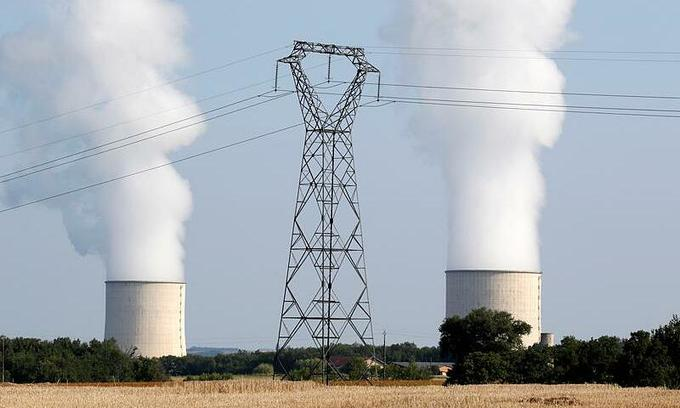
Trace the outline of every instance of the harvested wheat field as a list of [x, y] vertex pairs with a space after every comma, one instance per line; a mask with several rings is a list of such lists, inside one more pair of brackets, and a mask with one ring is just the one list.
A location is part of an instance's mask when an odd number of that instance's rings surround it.
[[48, 408], [85, 407], [250, 407], [322, 407], [326, 408], [367, 407], [524, 407], [569, 406], [606, 408], [611, 407], [680, 407], [680, 391], [648, 388], [629, 389], [603, 385], [500, 385], [443, 387], [434, 385], [403, 386], [335, 386], [328, 388], [312, 382], [286, 382], [258, 379], [243, 379], [223, 382], [197, 382], [160, 384], [152, 387], [114, 386], [15, 385], [0, 387], [0, 407], [44, 407]]

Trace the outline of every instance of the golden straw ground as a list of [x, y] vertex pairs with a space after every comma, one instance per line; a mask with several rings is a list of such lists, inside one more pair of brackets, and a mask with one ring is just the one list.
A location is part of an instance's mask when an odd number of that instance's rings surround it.
[[482, 407], [528, 407], [569, 406], [605, 408], [614, 407], [680, 407], [680, 391], [649, 388], [624, 388], [602, 385], [497, 385], [444, 387], [435, 385], [401, 386], [335, 386], [328, 388], [312, 382], [285, 382], [262, 379], [240, 379], [224, 382], [175, 382], [150, 387], [128, 386], [100, 386], [96, 385], [78, 386], [50, 385], [13, 385], [0, 387], [0, 407], [34, 407], [57, 408], [80, 407], [122, 408], [133, 407], [260, 407], [335, 408], [358, 407]]

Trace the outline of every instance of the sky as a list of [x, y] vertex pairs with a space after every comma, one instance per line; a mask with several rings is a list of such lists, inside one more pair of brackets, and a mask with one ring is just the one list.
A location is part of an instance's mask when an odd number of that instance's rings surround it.
[[[546, 202], [540, 225], [543, 284], [543, 331], [586, 338], [609, 334], [624, 336], [637, 329], [653, 329], [679, 312], [680, 218], [676, 213], [680, 199], [676, 175], [680, 173], [678, 119], [651, 119], [567, 114], [563, 132], [555, 147], [540, 154], [546, 185]], [[187, 226], [185, 267], [187, 283], [187, 337], [189, 346], [224, 346], [251, 349], [273, 347], [278, 326], [303, 133], [297, 131], [180, 165], [177, 170], [190, 182], [195, 207]], [[361, 109], [353, 133], [375, 334], [386, 331], [388, 343], [410, 341], [423, 345], [437, 344], [437, 328], [444, 315], [444, 270], [446, 266], [446, 188], [439, 165], [415, 143], [415, 137], [407, 131], [408, 108]], [[104, 329], [104, 266], [98, 257], [78, 255], [67, 238], [59, 213], [38, 205], [0, 215], [0, 331], [8, 336], [102, 338]], [[186, 38], [192, 59], [179, 74], [187, 74], [289, 44], [296, 39], [363, 46], [390, 45], [389, 35], [400, 1], [313, 1], [281, 2], [271, 1], [180, 1], [190, 22]], [[677, 1], [605, 0], [595, 2], [579, 0], [569, 27], [571, 39], [565, 50], [676, 50], [680, 29], [672, 18], [680, 13]], [[680, 95], [677, 62], [561, 61], [557, 62], [566, 78], [566, 91]], [[212, 122], [197, 142], [177, 153], [177, 157], [298, 122], [301, 116], [295, 99], [285, 98], [261, 108]], [[275, 57], [287, 55], [286, 50], [185, 81], [178, 86], [197, 98], [273, 78]], [[33, 22], [45, 1], [0, 3], [0, 35]], [[399, 77], [399, 59], [391, 55], [368, 55], [387, 81]], [[568, 97], [567, 103], [594, 102]]]

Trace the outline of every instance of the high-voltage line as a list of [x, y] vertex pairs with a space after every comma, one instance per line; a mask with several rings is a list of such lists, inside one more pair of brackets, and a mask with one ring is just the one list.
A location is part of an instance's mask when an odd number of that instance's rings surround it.
[[[534, 90], [497, 88], [475, 87], [458, 86], [436, 85], [417, 84], [405, 83], [386, 83], [382, 82], [381, 86], [386, 87], [409, 88], [436, 90], [471, 91], [476, 92], [504, 93], [519, 94], [552, 95], [576, 96], [583, 97], [618, 98], [643, 99], [680, 100], [680, 96], [666, 95], [637, 94], [621, 93], [589, 92], [581, 92]], [[376, 83], [366, 82], [366, 85], [379, 85]], [[345, 83], [345, 81], [330, 81], [333, 82], [340, 82]]]
[[[371, 96], [377, 101], [381, 101], [385, 104], [393, 103], [421, 105], [481, 108], [507, 110], [567, 113], [622, 116], [652, 118], [680, 118], [680, 109], [639, 108], [615, 106], [590, 106], [568, 105], [546, 104], [502, 101], [476, 100], [443, 98], [417, 97], [398, 95], [387, 95], [383, 94]], [[322, 95], [339, 95], [338, 93], [328, 92], [318, 92]]]
[[[376, 55], [391, 55], [406, 56], [429, 57], [469, 58], [490, 59], [525, 60], [543, 60], [547, 57], [539, 56], [501, 55], [467, 54], [463, 53], [418, 52], [420, 51], [371, 51], [367, 54]], [[620, 62], [643, 63], [680, 63], [680, 59], [641, 58], [625, 58], [603, 57], [570, 57], [550, 56], [549, 59], [559, 61], [604, 62]]]
[[5, 213], [36, 204], [62, 197], [112, 183], [120, 181], [163, 168], [229, 149], [241, 145], [265, 138], [302, 126], [302, 122], [271, 131], [206, 150], [177, 159], [158, 165], [142, 169], [97, 182], [36, 199], [18, 204], [13, 206], [0, 209], [0, 213]]
[[548, 50], [532, 49], [515, 49], [499, 48], [495, 47], [491, 48], [446, 47], [428, 47], [406, 46], [364, 46], [365, 49], [384, 49], [407, 50], [442, 51], [468, 51], [524, 53], [541, 52], [549, 54], [566, 54], [570, 53], [579, 54], [614, 54], [623, 55], [627, 54], [644, 55], [680, 55], [680, 51], [644, 50], [608, 50], [566, 49]]
[[[255, 107], [265, 104], [289, 95], [291, 93], [283, 93], [267, 99], [229, 111], [216, 114], [207, 118], [203, 116], [249, 100], [262, 97], [264, 95], [257, 95], [226, 105], [216, 108], [172, 122], [104, 143], [46, 161], [39, 163], [8, 173], [0, 175], [0, 184], [22, 178], [86, 159], [107, 153], [182, 130]], [[199, 119], [193, 122], [139, 139], [135, 139], [136, 137], [185, 122], [192, 119]], [[102, 150], [98, 150], [126, 140], [131, 140], [129, 142]], [[90, 152], [94, 153], [86, 154]]]
[[[367, 75], [381, 73], [365, 57], [364, 50], [360, 48], [296, 41], [290, 55], [277, 61], [290, 66], [305, 126], [304, 143], [291, 238], [274, 364], [275, 373], [290, 379], [292, 366], [285, 353], [295, 339], [307, 335], [319, 350], [318, 362], [309, 367], [308, 376], [322, 379], [327, 385], [332, 378], [345, 378], [332, 359], [336, 347], [347, 330], [354, 333], [361, 344], [370, 348], [375, 355], [362, 231], [351, 132]], [[308, 54], [328, 55], [330, 61], [333, 56], [347, 57], [356, 70], [355, 76], [332, 110], [327, 110], [302, 68], [302, 61]], [[310, 284], [313, 289], [305, 291]]]
[[[75, 134], [46, 142], [34, 145], [0, 155], [0, 159], [14, 156], [36, 150], [48, 147], [76, 139], [85, 138], [92, 135], [121, 126], [133, 123], [167, 113], [171, 112], [197, 104], [232, 94], [250, 89], [267, 84], [271, 84], [272, 80], [268, 79], [245, 85], [237, 88], [224, 91], [197, 99], [191, 102], [170, 108], [154, 112], [147, 115], [137, 117], [132, 119], [114, 123], [103, 127], [90, 130], [81, 133]], [[309, 69], [315, 69], [327, 65], [324, 63], [310, 67]], [[290, 76], [290, 74], [283, 76], [285, 77]]]
[[236, 65], [288, 48], [288, 45], [284, 46], [228, 62], [217, 66], [212, 67], [167, 81], [108, 98], [85, 105], [77, 107], [45, 117], [20, 124], [9, 128], [1, 129], [0, 134], [3, 134], [47, 122], [110, 103], [122, 99], [140, 94], [156, 89], [168, 86], [193, 78], [230, 67]]

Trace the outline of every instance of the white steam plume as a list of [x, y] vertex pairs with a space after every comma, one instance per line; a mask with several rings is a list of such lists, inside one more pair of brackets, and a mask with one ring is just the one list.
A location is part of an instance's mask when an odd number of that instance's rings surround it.
[[[63, 0], [48, 3], [45, 22], [0, 38], [0, 83], [0, 122], [18, 125], [166, 82], [169, 76], [187, 57], [183, 39], [185, 19], [180, 8], [165, 0]], [[192, 205], [189, 185], [172, 167], [166, 167], [142, 176], [46, 203], [60, 211], [71, 242], [80, 254], [99, 254], [105, 263], [108, 280], [184, 281], [183, 251], [184, 223], [190, 214]], [[163, 86], [15, 132], [4, 134], [3, 153], [122, 122], [128, 123], [95, 135], [9, 158], [14, 169], [123, 137], [197, 113], [198, 109], [187, 96], [171, 86]], [[4, 185], [3, 198], [6, 205], [18, 203], [167, 162], [169, 153], [192, 142], [203, 129], [198, 126], [144, 142], [33, 177], [22, 178]], [[131, 122], [135, 119], [182, 105], [188, 108], [158, 117]]]
[[[544, 184], [537, 157], [541, 148], [553, 146], [561, 131], [564, 114], [526, 111], [420, 106], [412, 122], [414, 132], [442, 154], [449, 188], [449, 236], [448, 269], [540, 270], [538, 228], [538, 222], [544, 199]], [[428, 51], [432, 53], [495, 55], [511, 58], [470, 58], [406, 56], [402, 59], [408, 81], [434, 85], [443, 84], [485, 88], [563, 91], [564, 79], [556, 64], [545, 53], [562, 45], [574, 0], [420, 0], [409, 2], [401, 21], [407, 28], [405, 42], [412, 47], [442, 47], [460, 49], [456, 51]], [[423, 95], [446, 98], [528, 103], [564, 104], [560, 95], [547, 96], [470, 92], [462, 93], [423, 91]], [[486, 49], [479, 51], [460, 51], [465, 48]], [[509, 52], [500, 50], [522, 50], [522, 52]]]

